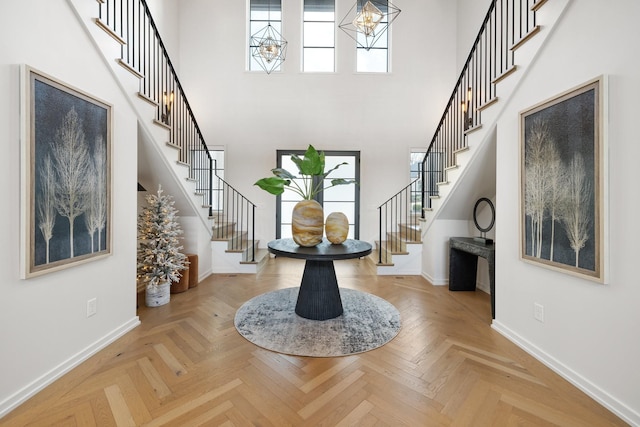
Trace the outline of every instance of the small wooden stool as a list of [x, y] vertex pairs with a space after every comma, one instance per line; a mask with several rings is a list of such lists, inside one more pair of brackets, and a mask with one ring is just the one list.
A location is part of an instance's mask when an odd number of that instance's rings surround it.
[[186, 269], [181, 271], [181, 276], [179, 282], [172, 282], [170, 289], [170, 293], [173, 294], [184, 292], [189, 289], [190, 273], [190, 269], [188, 266]]
[[188, 259], [190, 264], [189, 265], [189, 271], [190, 269], [189, 278], [189, 288], [197, 287], [198, 283], [199, 276], [198, 269], [198, 254], [187, 254]]

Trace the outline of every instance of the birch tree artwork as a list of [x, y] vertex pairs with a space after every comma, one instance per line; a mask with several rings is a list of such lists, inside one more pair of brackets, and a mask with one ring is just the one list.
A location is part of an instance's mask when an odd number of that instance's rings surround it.
[[86, 143], [84, 133], [79, 122], [78, 115], [73, 107], [65, 116], [51, 144], [51, 149], [56, 167], [56, 177], [55, 196], [56, 208], [60, 216], [67, 218], [69, 227], [68, 237], [69, 241], [69, 257], [74, 258], [74, 231], [75, 219], [89, 210], [90, 177], [90, 170], [88, 147]]
[[45, 263], [50, 263], [50, 256], [49, 243], [53, 235], [53, 228], [55, 224], [56, 215], [55, 178], [55, 171], [52, 165], [51, 157], [47, 155], [40, 171], [41, 179], [41, 192], [40, 196], [37, 200], [37, 205], [39, 220], [38, 225], [45, 241]]
[[88, 166], [90, 170], [89, 172], [87, 184], [91, 189], [98, 190], [89, 192], [84, 216], [86, 228], [91, 240], [91, 252], [99, 251], [102, 247], [102, 232], [106, 226], [107, 202], [106, 197], [107, 193], [106, 170], [106, 147], [100, 135], [95, 142], [95, 151], [93, 159]]
[[29, 235], [29, 273], [36, 273], [65, 266], [97, 256], [110, 253], [109, 224], [110, 194], [109, 182], [110, 170], [109, 148], [110, 128], [110, 106], [32, 70], [30, 74], [31, 181], [30, 192], [31, 215]]
[[541, 263], [551, 267], [597, 278], [601, 277], [601, 260], [600, 189], [598, 110], [599, 85], [597, 81], [522, 113], [522, 211], [522, 259]]

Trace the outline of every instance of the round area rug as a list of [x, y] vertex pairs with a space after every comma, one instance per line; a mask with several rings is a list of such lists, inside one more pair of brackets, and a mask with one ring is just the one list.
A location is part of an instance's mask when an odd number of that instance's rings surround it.
[[299, 287], [272, 291], [258, 296], [248, 301], [239, 308], [235, 317], [235, 327], [244, 338], [258, 346], [276, 352], [299, 356], [326, 357], [343, 356], [368, 351], [384, 345], [397, 335], [401, 327], [400, 314], [394, 306], [382, 298], [360, 291], [340, 287], [340, 292], [344, 311], [342, 315], [332, 319], [322, 321], [306, 319], [295, 314], [295, 308]]

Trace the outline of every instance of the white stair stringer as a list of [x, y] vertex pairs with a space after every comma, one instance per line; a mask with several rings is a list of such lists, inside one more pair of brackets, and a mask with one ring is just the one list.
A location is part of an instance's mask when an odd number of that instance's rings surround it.
[[260, 240], [251, 240], [248, 230], [239, 230], [236, 228], [237, 224], [233, 219], [227, 217], [224, 211], [213, 211], [210, 219], [212, 222], [212, 236], [211, 240], [212, 258], [212, 269], [213, 273], [225, 274], [232, 273], [258, 273], [264, 265], [268, 257], [268, 250], [259, 248]]
[[556, 0], [552, 2], [545, 2], [537, 12], [537, 22], [540, 28], [535, 31], [535, 35], [520, 44], [514, 49], [516, 70], [496, 83], [496, 94], [499, 98], [482, 110], [482, 125], [466, 135], [468, 149], [455, 154], [456, 166], [447, 170], [445, 184], [438, 186], [439, 194], [437, 198], [433, 198], [431, 209], [426, 210], [422, 230], [422, 275], [434, 285], [444, 285], [448, 283], [448, 239], [453, 236], [470, 236], [478, 233], [474, 226], [472, 217], [474, 204], [479, 197], [495, 198], [495, 166], [496, 124], [505, 110], [511, 96], [516, 90], [538, 55], [543, 50], [546, 41], [572, 0]]
[[212, 272], [218, 274], [255, 274], [259, 272], [269, 257], [268, 252], [264, 249], [257, 249], [258, 241], [256, 241], [255, 256], [255, 262], [250, 262], [246, 260], [250, 257], [247, 253], [251, 249], [250, 247], [241, 252], [228, 251], [228, 242], [223, 240], [211, 240], [212, 260]]
[[374, 242], [375, 250], [370, 257], [374, 261], [378, 275], [419, 275], [421, 270], [421, 263], [422, 241], [420, 240], [421, 230], [421, 220], [417, 215], [413, 215], [404, 222], [396, 223], [396, 231], [386, 233], [386, 240]]
[[[495, 192], [495, 145], [491, 145], [495, 140], [495, 125], [490, 133], [477, 133], [468, 137], [468, 149], [457, 153], [455, 157], [457, 165], [447, 171], [447, 184], [438, 185], [439, 196], [432, 199], [431, 211], [426, 213], [422, 229], [422, 241], [426, 242], [425, 235], [436, 219], [471, 219], [471, 212], [465, 210], [471, 199], [471, 208], [477, 199], [473, 197], [477, 194], [481, 197], [491, 197]], [[489, 140], [477, 141], [481, 135]]]
[[[160, 181], [166, 194], [171, 194], [174, 198], [180, 216], [195, 216], [199, 217], [205, 229], [210, 231], [210, 222], [208, 218], [208, 210], [203, 208], [202, 197], [195, 194], [195, 187], [193, 183], [187, 182], [188, 168], [177, 163], [178, 155], [176, 150], [166, 145], [170, 134], [166, 128], [154, 124], [155, 108], [152, 104], [138, 95], [140, 77], [119, 62], [121, 43], [101, 26], [96, 23], [96, 18], [98, 10], [95, 2], [89, 2], [85, 0], [67, 0], [75, 12], [78, 19], [82, 24], [97, 50], [101, 55], [136, 114], [138, 122], [138, 145], [144, 145], [143, 152], [153, 158], [153, 167], [155, 174], [162, 178], [149, 177], [149, 181], [155, 183]], [[156, 188], [146, 188], [153, 192]]]
[[375, 259], [377, 275], [421, 275], [422, 252], [423, 248], [422, 242], [405, 242], [405, 251], [400, 254], [389, 254], [390, 260], [387, 264], [377, 264], [379, 259]]

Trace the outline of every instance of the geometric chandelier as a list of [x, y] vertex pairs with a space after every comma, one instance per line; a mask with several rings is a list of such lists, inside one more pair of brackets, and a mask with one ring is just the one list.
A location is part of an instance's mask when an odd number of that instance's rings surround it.
[[367, 50], [371, 49], [378, 40], [385, 32], [400, 12], [401, 10], [386, 0], [358, 0], [342, 20], [338, 27], [354, 39], [359, 46]]
[[251, 54], [268, 74], [281, 64], [285, 59], [287, 42], [277, 30], [269, 22], [267, 26], [252, 35], [250, 40]]

